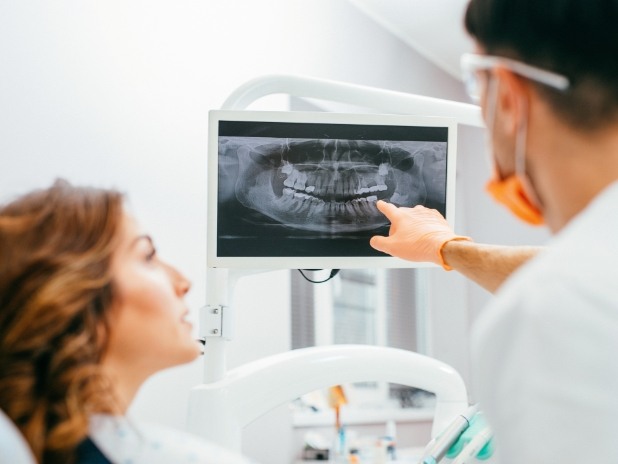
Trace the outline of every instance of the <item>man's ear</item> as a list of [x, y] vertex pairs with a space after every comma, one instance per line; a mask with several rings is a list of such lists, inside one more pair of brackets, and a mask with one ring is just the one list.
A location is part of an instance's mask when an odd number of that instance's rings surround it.
[[504, 68], [497, 68], [495, 71], [495, 77], [498, 81], [497, 110], [500, 115], [499, 123], [503, 125], [503, 130], [512, 135], [516, 133], [519, 125], [526, 116], [526, 111], [529, 94], [529, 86], [528, 82], [512, 72]]

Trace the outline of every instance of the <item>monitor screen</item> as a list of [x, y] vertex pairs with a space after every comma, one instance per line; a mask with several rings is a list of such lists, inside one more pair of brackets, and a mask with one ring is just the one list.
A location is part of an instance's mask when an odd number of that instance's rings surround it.
[[271, 269], [313, 269], [379, 267], [414, 267], [422, 265], [390, 257], [371, 248], [368, 242], [373, 235], [388, 235], [389, 220], [376, 209], [376, 201], [381, 199], [399, 206], [412, 207], [419, 204], [438, 210], [452, 225], [454, 216], [455, 165], [456, 155], [456, 123], [452, 119], [400, 115], [354, 114], [308, 112], [215, 111], [209, 113], [208, 210], [208, 267]]

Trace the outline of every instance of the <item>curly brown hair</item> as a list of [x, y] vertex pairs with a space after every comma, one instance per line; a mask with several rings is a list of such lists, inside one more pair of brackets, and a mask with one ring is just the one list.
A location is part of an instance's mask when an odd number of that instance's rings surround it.
[[110, 383], [102, 373], [100, 362], [106, 347], [108, 330], [106, 310], [112, 302], [110, 263], [118, 238], [124, 203], [122, 194], [112, 190], [76, 187], [60, 179], [47, 189], [34, 191], [0, 208], [0, 407], [16, 424], [30, 445], [37, 461], [47, 463], [67, 463], [73, 461], [76, 446], [85, 438], [88, 430], [88, 416], [94, 412], [109, 412], [113, 410], [114, 400]]

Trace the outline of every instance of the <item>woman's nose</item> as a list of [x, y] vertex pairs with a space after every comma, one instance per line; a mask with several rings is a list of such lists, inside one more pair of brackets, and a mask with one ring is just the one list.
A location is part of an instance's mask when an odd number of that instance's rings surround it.
[[179, 296], [183, 296], [188, 293], [191, 287], [191, 282], [178, 270], [174, 267], [170, 265], [166, 264], [166, 267], [169, 274], [172, 282], [176, 291]]
[[184, 296], [184, 295], [188, 293], [191, 287], [191, 282], [183, 275], [179, 272], [180, 281], [179, 284], [179, 293]]

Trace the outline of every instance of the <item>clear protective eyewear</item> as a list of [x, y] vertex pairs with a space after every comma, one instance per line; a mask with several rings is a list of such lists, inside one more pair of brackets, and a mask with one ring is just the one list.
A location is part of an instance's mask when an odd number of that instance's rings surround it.
[[521, 76], [559, 90], [563, 91], [569, 88], [569, 80], [565, 76], [533, 66], [514, 60], [502, 57], [468, 53], [464, 53], [460, 60], [463, 77], [463, 81], [467, 92], [472, 100], [476, 103], [480, 102], [482, 88], [478, 76], [478, 71], [490, 69], [496, 67], [503, 67]]

